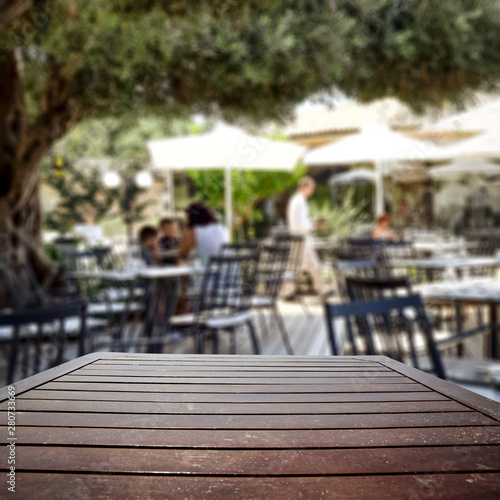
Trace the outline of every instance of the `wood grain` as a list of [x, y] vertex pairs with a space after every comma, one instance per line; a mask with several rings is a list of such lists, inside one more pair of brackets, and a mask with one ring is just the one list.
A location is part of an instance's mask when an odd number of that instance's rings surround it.
[[[371, 498], [378, 496], [393, 498], [498, 498], [500, 479], [500, 405], [383, 357], [179, 356], [96, 353], [18, 383], [16, 403], [16, 491], [21, 499], [180, 498], [290, 498], [313, 499], [334, 497]], [[5, 467], [9, 451], [6, 446], [0, 448], [0, 467]], [[0, 402], [0, 419], [7, 421], [6, 399]]]

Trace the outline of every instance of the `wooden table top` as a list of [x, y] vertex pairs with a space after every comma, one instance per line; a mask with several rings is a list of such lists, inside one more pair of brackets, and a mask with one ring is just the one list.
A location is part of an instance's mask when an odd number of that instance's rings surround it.
[[[16, 490], [20, 498], [121, 498], [239, 498], [328, 498], [336, 495], [353, 498], [498, 498], [500, 487], [500, 404], [384, 357], [189, 356], [95, 353], [78, 359], [15, 384]], [[7, 421], [7, 387], [0, 390], [3, 423]], [[0, 462], [3, 473], [7, 471], [9, 447], [2, 446]]]

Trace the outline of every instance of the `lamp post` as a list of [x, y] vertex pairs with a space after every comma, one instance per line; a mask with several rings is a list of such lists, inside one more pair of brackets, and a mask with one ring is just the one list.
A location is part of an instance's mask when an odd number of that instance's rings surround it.
[[129, 245], [133, 240], [133, 219], [132, 202], [134, 187], [135, 186], [141, 189], [145, 189], [149, 187], [153, 184], [153, 179], [151, 173], [147, 171], [142, 171], [135, 173], [125, 172], [119, 173], [115, 171], [108, 171], [103, 176], [103, 181], [105, 186], [111, 189], [116, 189], [123, 183], [123, 197], [125, 212], [124, 219], [126, 226], [127, 238]]

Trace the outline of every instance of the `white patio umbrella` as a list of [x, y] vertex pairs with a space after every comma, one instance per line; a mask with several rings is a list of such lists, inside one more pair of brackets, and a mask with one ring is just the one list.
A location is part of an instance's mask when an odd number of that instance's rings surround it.
[[474, 107], [463, 112], [457, 113], [440, 120], [425, 129], [431, 131], [452, 132], [459, 133], [466, 132], [483, 131], [495, 129], [500, 130], [500, 98]]
[[237, 128], [221, 124], [211, 132], [195, 136], [188, 136], [165, 139], [147, 142], [154, 167], [158, 169], [164, 169], [167, 173], [167, 186], [170, 202], [169, 211], [173, 212], [173, 193], [172, 172], [190, 169], [225, 169], [225, 201], [226, 223], [229, 230], [232, 226], [232, 196], [231, 173], [232, 169], [242, 169], [268, 171], [280, 170], [291, 171], [305, 152], [306, 148], [285, 142], [275, 141], [249, 135]]
[[350, 184], [373, 183], [376, 181], [376, 173], [372, 170], [360, 168], [361, 169], [355, 169], [339, 174], [335, 175], [330, 178], [328, 182], [332, 185], [343, 184]]
[[392, 166], [402, 162], [421, 162], [438, 160], [442, 161], [443, 155], [439, 153], [439, 147], [425, 141], [413, 139], [392, 131], [384, 125], [371, 125], [364, 128], [362, 132], [325, 146], [310, 151], [304, 158], [304, 163], [309, 166], [322, 166], [338, 164], [349, 164], [372, 163], [376, 166], [376, 214], [383, 213], [383, 176]]
[[440, 153], [443, 158], [479, 159], [500, 159], [500, 131], [492, 130], [484, 132], [479, 135], [452, 145], [441, 149]]
[[500, 165], [483, 162], [457, 161], [449, 165], [433, 168], [429, 170], [429, 173], [433, 179], [445, 181], [457, 181], [477, 176], [490, 177], [500, 176]]

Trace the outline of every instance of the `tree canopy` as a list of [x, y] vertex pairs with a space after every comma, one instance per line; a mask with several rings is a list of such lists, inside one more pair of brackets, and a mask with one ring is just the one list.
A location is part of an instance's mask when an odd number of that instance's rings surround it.
[[122, 0], [48, 0], [35, 3], [29, 11], [2, 30], [1, 42], [4, 49], [17, 49], [22, 61], [22, 75], [30, 116], [35, 117], [47, 103], [51, 89], [49, 80], [60, 77], [61, 92], [66, 83], [72, 119], [150, 109], [172, 112], [221, 112], [232, 117], [243, 114], [256, 118], [282, 117], [291, 111], [293, 105], [316, 92], [329, 92], [335, 87], [350, 96], [368, 100], [387, 95], [397, 97], [418, 109], [447, 100], [459, 102], [472, 91], [496, 88], [500, 74], [500, 17], [497, 3], [489, 0], [276, 0], [237, 2], [226, 0], [179, 2], [156, 0], [137, 2]]
[[161, 138], [168, 134], [175, 135], [193, 132], [193, 124], [186, 122], [155, 117], [146, 117], [135, 120], [123, 120], [113, 118], [88, 120], [77, 126], [60, 141], [56, 143], [42, 163], [42, 179], [56, 191], [58, 196], [57, 206], [43, 214], [46, 227], [63, 232], [70, 231], [75, 224], [82, 223], [96, 224], [105, 217], [129, 215], [132, 221], [142, 220], [144, 209], [154, 201], [144, 197], [144, 190], [132, 183], [127, 188], [127, 199], [125, 199], [124, 186], [112, 189], [105, 187], [103, 177], [107, 171], [117, 172], [123, 179], [126, 175], [131, 178], [139, 171], [143, 170], [149, 162], [146, 144], [148, 140]]

